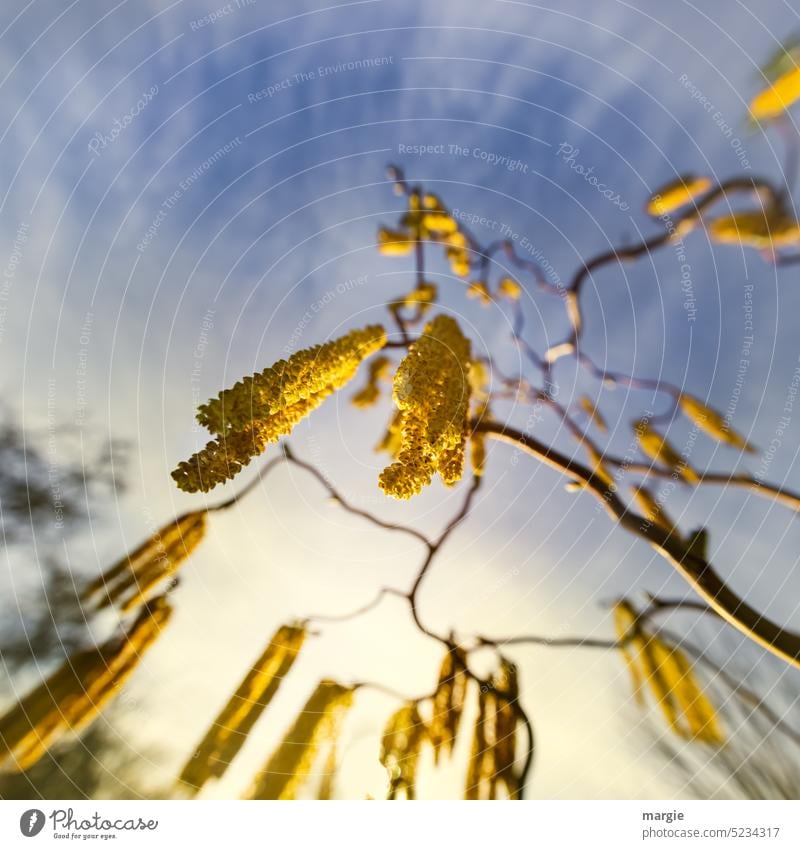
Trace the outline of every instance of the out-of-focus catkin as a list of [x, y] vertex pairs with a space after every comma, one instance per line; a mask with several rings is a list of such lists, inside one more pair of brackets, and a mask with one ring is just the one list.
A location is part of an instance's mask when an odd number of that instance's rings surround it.
[[435, 762], [438, 763], [442, 754], [450, 755], [454, 747], [465, 703], [468, 683], [466, 653], [461, 649], [456, 647], [448, 650], [441, 665], [439, 679], [433, 701], [430, 728], [430, 737], [433, 749]]
[[700, 479], [698, 474], [688, 463], [673, 447], [665, 436], [656, 431], [645, 418], [634, 423], [634, 430], [641, 449], [644, 454], [655, 462], [660, 463], [671, 469], [688, 483], [697, 484]]
[[201, 542], [206, 530], [206, 510], [200, 510], [184, 514], [160, 529], [132, 552], [127, 555], [87, 585], [82, 594], [82, 600], [91, 601], [99, 608], [115, 604], [124, 612], [128, 612], [144, 601], [158, 585], [175, 574]]
[[113, 638], [96, 647], [73, 654], [42, 683], [0, 718], [0, 764], [11, 770], [23, 772], [38, 762], [55, 743], [68, 734], [79, 731], [91, 722], [109, 701], [115, 697], [167, 623], [172, 611], [164, 597], [158, 597], [145, 606], [124, 636]]
[[680, 394], [679, 403], [681, 409], [688, 418], [702, 430], [715, 440], [732, 446], [749, 453], [754, 453], [756, 449], [748, 443], [744, 437], [729, 427], [725, 418], [722, 414], [693, 397], [687, 394]]
[[479, 695], [478, 715], [475, 726], [470, 757], [466, 777], [465, 800], [488, 800], [493, 797], [494, 779], [496, 773], [495, 754], [497, 711], [497, 699], [490, 688], [481, 688]]
[[380, 356], [370, 360], [366, 384], [350, 399], [353, 405], [359, 407], [368, 407], [377, 403], [380, 398], [380, 380], [390, 380], [391, 360], [385, 356]]
[[280, 800], [292, 799], [309, 775], [322, 743], [336, 740], [340, 724], [352, 703], [354, 690], [329, 680], [322, 680], [308, 700], [292, 726], [261, 772], [256, 778], [246, 798]]
[[715, 708], [703, 691], [695, 676], [692, 665], [683, 651], [667, 643], [660, 637], [645, 630], [634, 608], [629, 602], [622, 600], [614, 608], [614, 618], [620, 647], [631, 674], [636, 700], [643, 706], [645, 686], [649, 690], [672, 730], [681, 738], [698, 741], [717, 746], [724, 742], [724, 736]]
[[272, 637], [267, 647], [249, 671], [231, 698], [218, 715], [184, 767], [179, 780], [194, 793], [198, 792], [209, 779], [221, 777], [240, 750], [253, 727], [269, 704], [293, 666], [303, 644], [306, 634], [305, 627], [287, 625], [281, 627]]
[[380, 759], [389, 776], [389, 786], [387, 798], [394, 801], [400, 798], [413, 801], [416, 797], [416, 781], [419, 759], [423, 744], [428, 738], [428, 731], [415, 702], [409, 702], [393, 714], [387, 723], [382, 737]]

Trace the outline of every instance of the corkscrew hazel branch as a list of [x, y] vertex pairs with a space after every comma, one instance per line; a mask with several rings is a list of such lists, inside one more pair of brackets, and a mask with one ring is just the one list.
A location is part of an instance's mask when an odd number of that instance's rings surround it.
[[723, 581], [711, 564], [692, 552], [687, 542], [630, 510], [597, 475], [588, 468], [532, 437], [515, 429], [497, 423], [484, 420], [476, 424], [476, 430], [490, 437], [513, 445], [534, 457], [550, 467], [578, 481], [598, 500], [605, 510], [623, 529], [644, 540], [662, 556], [703, 600], [723, 618], [747, 636], [793, 666], [800, 668], [800, 635], [778, 625], [752, 608]]

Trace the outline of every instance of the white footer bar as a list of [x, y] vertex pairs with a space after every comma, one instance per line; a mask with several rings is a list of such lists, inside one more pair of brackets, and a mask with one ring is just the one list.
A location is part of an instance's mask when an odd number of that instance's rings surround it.
[[544, 847], [548, 849], [626, 849], [630, 847], [760, 847], [800, 847], [800, 802], [734, 802], [544, 801], [479, 803], [453, 802], [376, 802], [98, 801], [32, 802], [0, 801], [0, 847], [74, 843], [148, 847], [221, 846], [230, 849], [272, 846], [312, 849], [333, 847], [395, 849], [413, 849], [449, 845], [463, 849], [501, 847]]

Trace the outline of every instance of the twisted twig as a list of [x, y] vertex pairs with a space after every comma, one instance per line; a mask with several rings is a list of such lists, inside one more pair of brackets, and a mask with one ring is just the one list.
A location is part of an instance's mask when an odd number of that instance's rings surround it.
[[686, 542], [674, 533], [670, 533], [633, 512], [588, 468], [526, 434], [501, 424], [484, 420], [475, 424], [475, 429], [491, 437], [514, 445], [547, 465], [580, 482], [599, 501], [606, 511], [621, 527], [649, 543], [719, 615], [747, 636], [790, 664], [800, 668], [800, 635], [781, 627], [752, 608], [724, 582], [709, 563], [691, 552]]

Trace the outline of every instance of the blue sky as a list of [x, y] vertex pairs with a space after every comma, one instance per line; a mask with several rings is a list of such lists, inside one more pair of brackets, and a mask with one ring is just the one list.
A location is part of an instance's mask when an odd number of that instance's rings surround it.
[[[326, 5], [303, 2], [48, 3], [4, 3], [0, 19], [0, 85], [5, 109], [0, 136], [0, 257], [12, 257], [21, 226], [26, 234], [9, 288], [1, 343], [3, 396], [31, 427], [47, 422], [48, 400], [61, 419], [136, 442], [129, 491], [105, 512], [91, 535], [69, 542], [66, 552], [75, 571], [92, 573], [173, 513], [198, 502], [174, 489], [168, 472], [204, 439], [193, 427], [193, 407], [225, 386], [280, 357], [289, 341], [310, 345], [384, 316], [386, 301], [411, 287], [410, 264], [376, 255], [375, 228], [396, 218], [400, 203], [384, 180], [385, 163], [395, 161], [461, 211], [479, 213], [513, 228], [566, 282], [583, 257], [657, 231], [641, 210], [648, 193], [681, 173], [780, 175], [780, 139], [746, 129], [745, 104], [759, 88], [757, 67], [800, 26], [791, 4], [774, 0], [704, 3], [548, 2], [421, 3], [380, 0]], [[386, 581], [405, 583], [419, 553], [340, 515], [311, 481], [281, 472], [269, 488], [213, 528], [209, 543], [187, 568], [174, 628], [148, 662], [138, 686], [158, 682], [161, 694], [150, 731], [168, 752], [157, 768], [167, 775], [273, 627], [293, 614], [352, 607]], [[735, 423], [762, 449], [772, 444], [798, 362], [796, 267], [777, 271], [737, 248], [714, 248], [698, 233], [686, 241], [698, 318], [688, 321], [677, 261], [671, 248], [634, 266], [604, 270], [587, 293], [587, 349], [610, 368], [669, 379], [725, 410], [735, 398]], [[497, 446], [474, 520], [453, 539], [425, 590], [425, 611], [441, 627], [608, 633], [608, 619], [597, 603], [634, 588], [679, 593], [683, 585], [647, 548], [614, 530], [589, 499], [565, 494], [559, 477]], [[542, 747], [532, 793], [543, 796], [665, 795], [679, 791], [646, 768], [625, 735], [627, 680], [613, 658], [529, 652], [519, 657]], [[739, 591], [779, 621], [797, 622], [799, 531], [790, 512], [738, 492], [676, 492], [669, 508], [685, 530], [709, 518], [713, 557]], [[354, 412], [344, 398], [332, 400], [299, 429], [293, 444], [350, 494], [388, 517], [437, 528], [460, 497], [436, 487], [410, 505], [387, 504], [374, 484], [383, 459], [371, 452], [390, 411]], [[385, 675], [413, 692], [439, 659], [396, 609], [381, 610], [360, 629], [341, 629], [312, 654], [306, 674]], [[519, 364], [508, 340], [508, 315], [469, 301], [436, 261], [444, 307], [457, 313], [481, 350], [492, 350], [512, 371]], [[646, 394], [601, 390], [565, 362], [556, 374], [564, 400], [576, 391], [597, 391], [619, 451], [630, 443], [629, 421], [652, 401]], [[532, 343], [541, 352], [567, 329], [559, 305], [530, 289], [524, 300]], [[793, 423], [783, 434], [766, 477], [800, 489], [798, 428]], [[699, 467], [758, 469], [759, 462], [700, 439], [692, 459]], [[744, 384], [736, 384], [748, 285], [753, 285], [754, 343]], [[612, 204], [565, 161], [563, 144], [622, 199]], [[298, 322], [310, 306], [347, 281], [357, 281], [298, 332]], [[280, 727], [268, 727], [244, 758], [254, 770]], [[536, 432], [570, 448], [556, 421], [545, 417]], [[200, 649], [210, 675], [201, 681], [185, 657]], [[576, 774], [575, 761], [586, 754], [609, 769]], [[415, 145], [442, 145], [446, 153], [419, 155], [399, 152]], [[487, 162], [483, 152], [521, 162], [516, 172]], [[246, 765], [219, 792], [237, 793]], [[18, 567], [7, 574], [15, 588], [27, 582]], [[689, 429], [679, 422], [669, 433], [679, 444]], [[355, 759], [368, 774], [371, 754], [358, 750]]]

